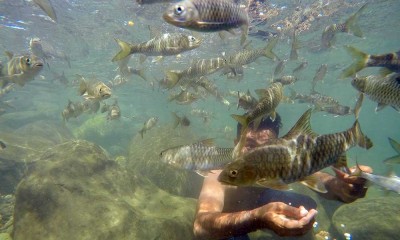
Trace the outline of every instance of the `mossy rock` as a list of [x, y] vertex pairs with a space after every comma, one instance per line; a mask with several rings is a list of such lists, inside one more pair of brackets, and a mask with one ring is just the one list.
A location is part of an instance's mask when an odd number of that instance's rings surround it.
[[135, 173], [141, 173], [147, 177], [156, 185], [162, 189], [172, 194], [189, 197], [197, 198], [200, 190], [203, 178], [193, 172], [181, 169], [174, 168], [160, 161], [160, 152], [168, 148], [186, 144], [190, 144], [199, 140], [188, 128], [182, 128], [174, 129], [170, 126], [158, 126], [145, 133], [143, 139], [139, 133], [132, 139], [129, 149], [128, 171]]

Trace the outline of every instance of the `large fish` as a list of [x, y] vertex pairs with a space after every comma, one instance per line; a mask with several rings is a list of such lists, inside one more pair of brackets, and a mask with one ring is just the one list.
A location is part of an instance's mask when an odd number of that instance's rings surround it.
[[397, 155], [386, 159], [385, 158], [384, 163], [389, 164], [400, 164], [400, 144], [396, 141], [391, 138], [388, 138], [391, 145], [394, 150], [396, 151]]
[[161, 161], [177, 168], [195, 171], [199, 174], [203, 176], [207, 171], [221, 169], [228, 163], [232, 161], [232, 154], [233, 148], [220, 148], [215, 146], [212, 139], [208, 139], [189, 145], [184, 145], [171, 148], [162, 151], [160, 154]]
[[259, 124], [264, 116], [270, 116], [273, 121], [276, 115], [275, 110], [278, 105], [282, 99], [283, 95], [283, 88], [281, 83], [274, 83], [268, 88], [263, 90], [262, 94], [258, 91], [259, 96], [260, 94], [260, 100], [255, 107], [248, 112], [242, 116], [234, 114], [230, 115], [242, 125], [244, 130], [248, 127], [249, 123], [255, 121], [254, 126], [256, 128], [258, 128]]
[[351, 46], [346, 46], [346, 48], [355, 60], [351, 65], [344, 70], [340, 76], [341, 79], [352, 76], [366, 67], [383, 67], [383, 75], [386, 75], [391, 72], [400, 72], [400, 51], [378, 55], [371, 55], [363, 52]]
[[370, 139], [364, 135], [361, 131], [358, 121], [356, 120], [351, 128], [343, 132], [323, 135], [318, 135], [312, 132], [310, 124], [311, 108], [304, 113], [293, 127], [284, 137], [275, 139], [270, 139], [265, 145], [257, 147], [245, 153], [226, 166], [217, 179], [223, 183], [232, 185], [241, 186], [258, 184], [267, 187], [278, 189], [287, 189], [287, 185], [294, 182], [299, 181], [317, 191], [326, 192], [325, 187], [312, 174], [326, 167], [333, 165], [338, 168], [343, 168], [347, 169], [347, 162], [344, 154], [347, 150], [356, 145], [368, 149], [373, 145]]
[[363, 34], [361, 30], [357, 24], [357, 20], [360, 15], [365, 8], [366, 8], [367, 4], [364, 4], [357, 12], [352, 15], [343, 23], [338, 24], [334, 24], [327, 26], [323, 32], [321, 40], [321, 44], [322, 48], [329, 48], [333, 46], [336, 39], [336, 33], [343, 32], [350, 33], [358, 37], [363, 37]]
[[389, 105], [398, 111], [400, 111], [400, 73], [393, 73], [384, 77], [380, 76], [374, 76], [374, 75], [363, 77], [357, 77], [353, 78], [352, 83], [353, 87], [366, 95], [372, 100], [378, 103], [378, 107], [377, 105], [376, 110], [377, 112], [386, 106]]
[[249, 25], [248, 14], [247, 9], [242, 7], [232, 0], [184, 0], [173, 4], [164, 12], [163, 17], [165, 21], [175, 26], [201, 32], [213, 32], [225, 30], [228, 31], [232, 31], [232, 29], [240, 27], [242, 31], [241, 44], [245, 43], [247, 37]]
[[6, 52], [7, 57], [8, 55], [9, 60], [6, 65], [2, 66], [0, 63], [0, 85], [3, 89], [8, 83], [15, 83], [20, 86], [24, 86], [27, 82], [32, 81], [37, 74], [42, 70], [43, 66], [43, 60], [36, 56], [32, 54], [15, 55], [10, 52]]
[[118, 61], [123, 59], [130, 55], [139, 53], [148, 56], [168, 56], [180, 54], [180, 53], [194, 49], [201, 45], [202, 40], [193, 36], [189, 36], [184, 34], [178, 33], [166, 33], [159, 36], [154, 37], [148, 41], [137, 44], [131, 44], [118, 39], [115, 39], [121, 49], [114, 57], [111, 61]]
[[150, 117], [149, 119], [144, 122], [143, 126], [139, 132], [140, 133], [142, 138], [143, 138], [145, 132], [151, 129], [156, 126], [157, 123], [159, 119], [158, 117]]

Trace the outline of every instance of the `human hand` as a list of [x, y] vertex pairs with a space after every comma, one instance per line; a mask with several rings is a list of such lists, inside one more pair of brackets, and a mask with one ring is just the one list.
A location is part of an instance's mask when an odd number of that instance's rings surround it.
[[[342, 172], [338, 169], [334, 168], [333, 169], [336, 174], [335, 181], [332, 182], [333, 186], [331, 187], [337, 197], [342, 201], [346, 203], [350, 203], [360, 198], [364, 198], [368, 189], [365, 185], [367, 181], [363, 178]], [[364, 166], [360, 165], [361, 171], [368, 173], [372, 173], [372, 168], [368, 166]], [[351, 173], [355, 172], [356, 166], [350, 168]]]
[[273, 202], [265, 205], [256, 209], [256, 218], [258, 219], [261, 228], [267, 228], [273, 231], [280, 236], [298, 236], [303, 235], [309, 231], [312, 227], [314, 222], [314, 218], [318, 212], [314, 209], [308, 211], [302, 206], [298, 207], [300, 208], [293, 207], [282, 202]]

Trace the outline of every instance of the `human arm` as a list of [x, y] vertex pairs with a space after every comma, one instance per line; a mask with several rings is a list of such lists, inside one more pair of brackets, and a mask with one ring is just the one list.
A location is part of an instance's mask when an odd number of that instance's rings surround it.
[[225, 193], [226, 186], [222, 185], [217, 179], [219, 171], [209, 175], [204, 181], [203, 187], [199, 197], [197, 210], [194, 225], [194, 235], [200, 239], [216, 239], [242, 235], [256, 230], [265, 228], [270, 229], [281, 236], [293, 236], [305, 234], [312, 226], [314, 218], [317, 212], [313, 210], [308, 211], [303, 207], [296, 208], [280, 202], [269, 203], [258, 208], [246, 211], [241, 211], [229, 213], [223, 213]]
[[[366, 180], [362, 178], [356, 176], [352, 176], [348, 174], [334, 168], [336, 175], [337, 176], [333, 176], [327, 173], [320, 172], [316, 173], [317, 175], [324, 184], [328, 192], [320, 195], [327, 199], [338, 200], [347, 203], [353, 202], [359, 198], [365, 197], [367, 190], [366, 185]], [[359, 166], [365, 172], [372, 173], [372, 169], [368, 166]], [[349, 169], [352, 172], [356, 169], [353, 167]]]

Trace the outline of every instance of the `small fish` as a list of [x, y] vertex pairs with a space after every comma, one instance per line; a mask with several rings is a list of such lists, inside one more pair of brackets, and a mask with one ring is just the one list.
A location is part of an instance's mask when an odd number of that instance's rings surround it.
[[71, 69], [71, 65], [69, 56], [64, 52], [57, 49], [48, 42], [44, 41], [39, 38], [35, 37], [30, 39], [29, 46], [31, 53], [32, 53], [45, 61], [48, 59], [59, 59], [65, 61], [68, 65]]
[[321, 64], [321, 65], [316, 72], [316, 73], [312, 81], [312, 87], [311, 91], [313, 92], [315, 91], [315, 87], [317, 83], [317, 82], [322, 81], [323, 81], [324, 78], [327, 72], [327, 64]]
[[276, 76], [280, 75], [283, 71], [286, 65], [287, 60], [281, 60], [281, 62], [280, 60], [275, 68], [274, 72], [274, 76]]
[[249, 23], [247, 8], [245, 9], [231, 0], [184, 0], [173, 4], [164, 12], [163, 17], [166, 22], [175, 26], [196, 31], [204, 32], [231, 31], [235, 28], [241, 28], [242, 32], [241, 41], [241, 45], [245, 44], [248, 33]]
[[375, 110], [379, 111], [388, 105], [392, 106], [396, 111], [400, 111], [400, 73], [393, 73], [384, 77], [380, 76], [374, 76], [374, 75], [363, 77], [357, 77], [353, 78], [352, 82], [352, 86], [369, 97], [373, 101], [377, 102], [378, 104]]
[[143, 80], [147, 81], [147, 79], [145, 75], [145, 70], [144, 68], [140, 69], [135, 69], [131, 67], [128, 66], [128, 62], [130, 61], [131, 55], [117, 62], [118, 66], [117, 70], [119, 71], [121, 77], [125, 79], [133, 75], [137, 75], [143, 79]]
[[86, 80], [83, 76], [77, 75], [80, 79], [79, 91], [79, 95], [84, 95], [85, 98], [90, 99], [94, 99], [100, 101], [106, 99], [110, 97], [112, 93], [110, 88], [107, 85], [100, 81], [94, 79], [92, 80]]
[[173, 128], [175, 129], [176, 127], [180, 125], [186, 127], [188, 127], [190, 124], [191, 123], [189, 119], [185, 116], [180, 117], [174, 112], [172, 112], [172, 113], [174, 120]]
[[6, 148], [7, 147], [5, 143], [4, 142], [0, 140], [0, 150], [2, 150]]
[[213, 113], [209, 112], [205, 111], [207, 110], [201, 109], [192, 109], [191, 111], [191, 115], [202, 118], [204, 123], [207, 123], [211, 118], [215, 118]]
[[202, 40], [193, 36], [189, 36], [184, 34], [178, 33], [166, 33], [159, 36], [153, 38], [148, 41], [137, 44], [130, 44], [119, 39], [115, 39], [121, 49], [114, 57], [112, 60], [113, 62], [121, 60], [127, 57], [132, 54], [136, 54], [138, 53], [143, 54], [147, 56], [168, 56], [180, 54], [180, 53], [194, 49], [200, 46], [202, 42]]
[[68, 103], [68, 104], [62, 112], [61, 115], [64, 121], [65, 122], [69, 120], [71, 118], [76, 118], [81, 115], [84, 111], [84, 109], [83, 105], [79, 103], [75, 103], [69, 100]]
[[283, 88], [281, 83], [274, 83], [268, 88], [263, 90], [261, 94], [257, 90], [256, 92], [260, 96], [260, 100], [255, 107], [248, 112], [242, 116], [233, 114], [231, 116], [243, 126], [243, 129], [247, 129], [249, 123], [255, 121], [254, 126], [256, 128], [258, 128], [260, 122], [264, 116], [270, 116], [271, 119], [274, 120], [276, 115], [275, 110], [278, 105], [282, 99], [283, 93]]
[[318, 107], [325, 106], [331, 106], [340, 105], [340, 103], [335, 99], [329, 96], [324, 95], [319, 93], [315, 91], [310, 94], [311, 95], [300, 94], [295, 91], [291, 89], [291, 94], [290, 99], [294, 100], [298, 100], [301, 103], [309, 103], [315, 106], [320, 106]]
[[339, 105], [325, 106], [315, 106], [314, 111], [323, 111], [332, 114], [336, 116], [342, 116], [349, 115], [353, 113], [352, 109], [348, 106], [346, 106], [338, 104]]
[[168, 99], [169, 102], [174, 101], [178, 104], [183, 105], [187, 105], [192, 103], [196, 101], [200, 98], [197, 94], [190, 92], [186, 90], [181, 89], [181, 90], [179, 93], [175, 94], [171, 94]]
[[212, 95], [219, 101], [225, 105], [230, 106], [230, 105], [229, 101], [224, 98], [222, 94], [221, 95], [216, 85], [211, 81], [206, 78], [206, 77], [203, 76], [201, 77], [194, 83], [204, 88], [208, 93]]
[[321, 40], [321, 45], [324, 49], [332, 47], [334, 44], [336, 36], [336, 33], [343, 32], [350, 33], [358, 37], [363, 37], [363, 34], [361, 30], [357, 24], [357, 20], [360, 15], [361, 15], [362, 11], [366, 8], [367, 4], [364, 4], [357, 12], [352, 15], [343, 23], [337, 24], [333, 24], [329, 26], [327, 26], [323, 32]]
[[173, 1], [171, 0], [136, 0], [137, 3], [141, 5], [146, 4], [164, 3], [170, 3]]
[[351, 128], [345, 131], [337, 133], [321, 135], [314, 134], [311, 128], [310, 123], [311, 109], [308, 109], [300, 118], [288, 133], [283, 138], [270, 139], [265, 145], [257, 147], [243, 154], [232, 162], [227, 164], [217, 179], [223, 183], [238, 186], [247, 186], [256, 184], [267, 187], [277, 189], [287, 189], [289, 184], [298, 181], [315, 190], [321, 192], [327, 192], [324, 185], [313, 174], [318, 171], [332, 165], [338, 168], [344, 169], [348, 169], [345, 152], [355, 145], [368, 149], [373, 145], [370, 139], [363, 134], [360, 128], [358, 121], [356, 120]]
[[214, 170], [221, 169], [228, 163], [232, 161], [232, 154], [233, 148], [220, 148], [215, 146], [212, 139], [208, 139], [189, 145], [183, 145], [163, 150], [160, 154], [161, 161], [168, 164], [180, 169], [184, 169], [194, 171], [204, 177], [208, 171]]
[[146, 121], [145, 122], [141, 130], [139, 130], [139, 134], [140, 132], [142, 139], [143, 137], [145, 132], [151, 129], [156, 126], [156, 125], [158, 121], [158, 117], [151, 117]]
[[289, 75], [285, 75], [279, 78], [275, 78], [270, 82], [275, 83], [279, 82], [283, 85], [291, 85], [295, 83], [298, 79], [297, 77]]
[[363, 52], [351, 46], [345, 46], [349, 53], [355, 58], [355, 62], [354, 62], [341, 73], [340, 78], [343, 79], [348, 77], [353, 76], [358, 72], [367, 67], [382, 67], [384, 68], [380, 71], [384, 74], [381, 75], [386, 75], [392, 72], [400, 73], [400, 51], [394, 53], [390, 53], [378, 55], [371, 55]]
[[294, 74], [295, 74], [306, 68], [308, 65], [308, 63], [309, 62], [305, 61], [303, 62], [291, 72]]
[[33, 2], [37, 4], [50, 18], [56, 22], [57, 22], [57, 17], [53, 7], [50, 1], [48, 0], [33, 0]]
[[254, 97], [251, 94], [249, 90], [245, 93], [240, 94], [240, 92], [237, 92], [238, 101], [237, 108], [238, 110], [240, 106], [242, 108], [245, 110], [249, 110], [253, 109], [257, 106], [258, 102], [258, 100]]
[[302, 48], [301, 47], [299, 42], [296, 36], [295, 31], [294, 29], [293, 31], [291, 47], [290, 57], [289, 59], [293, 61], [296, 60], [298, 60], [298, 49]]
[[[393, 174], [389, 174], [389, 177], [377, 175], [365, 172], [362, 171], [358, 164], [355, 172], [350, 175], [355, 176], [357, 176], [365, 179], [372, 183], [381, 187], [387, 190], [393, 191], [400, 194], [400, 178]], [[337, 171], [339, 170], [334, 170]]]
[[0, 65], [1, 69], [0, 78], [0, 85], [2, 88], [6, 87], [10, 83], [15, 83], [20, 86], [24, 86], [27, 82], [32, 81], [37, 74], [43, 69], [43, 60], [36, 56], [32, 54], [15, 55], [10, 52], [6, 52], [7, 57], [8, 56], [9, 60], [5, 66]]
[[396, 151], [397, 155], [386, 159], [385, 158], [384, 163], [389, 164], [400, 164], [400, 144], [398, 142], [391, 138], [388, 138], [390, 144], [392, 148]]
[[121, 118], [121, 110], [118, 104], [118, 101], [115, 99], [114, 103], [111, 105], [107, 105], [105, 102], [101, 108], [101, 113], [107, 112], [107, 116], [106, 119], [109, 120], [116, 120]]
[[180, 85], [184, 85], [190, 83], [200, 77], [209, 75], [219, 70], [220, 70], [226, 66], [227, 62], [224, 58], [218, 57], [219, 58], [203, 59], [193, 60], [189, 67], [182, 71], [176, 70], [170, 70], [166, 72], [166, 77], [168, 82], [174, 83], [173, 87], [179, 82]]

